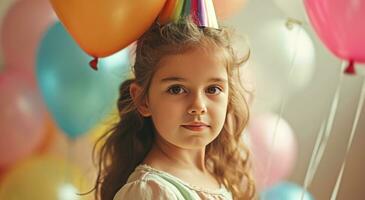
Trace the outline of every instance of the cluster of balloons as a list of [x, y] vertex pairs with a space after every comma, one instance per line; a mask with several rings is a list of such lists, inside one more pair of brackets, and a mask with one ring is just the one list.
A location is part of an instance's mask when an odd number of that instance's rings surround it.
[[[258, 59], [261, 63], [254, 63], [254, 65], [263, 64], [270, 67], [270, 63], [276, 63], [278, 67], [289, 66], [284, 61], [290, 60], [296, 67], [296, 71], [293, 75], [293, 82], [296, 90], [303, 86], [310, 80], [306, 77], [313, 75], [315, 51], [311, 40], [304, 30], [300, 30], [296, 35], [297, 45], [300, 51], [294, 56], [292, 51], [286, 51], [288, 43], [293, 44], [290, 37], [292, 34], [287, 34], [294, 29], [302, 29], [301, 24], [305, 23], [307, 14], [314, 29], [324, 44], [339, 58], [349, 61], [349, 64], [345, 72], [349, 74], [355, 74], [354, 63], [365, 63], [365, 26], [363, 26], [362, 20], [365, 16], [365, 2], [361, 1], [351, 2], [344, 0], [307, 0], [303, 1], [295, 0], [274, 0], [274, 2], [285, 14], [293, 24], [286, 29], [278, 24], [285, 24], [279, 21], [273, 21], [263, 24], [254, 35], [264, 40], [257, 42], [255, 47], [261, 50], [263, 45], [279, 47], [281, 49], [275, 52], [259, 52], [262, 57]], [[253, 161], [254, 173], [261, 195], [261, 199], [267, 200], [274, 199], [314, 199], [305, 189], [293, 183], [287, 182], [283, 182], [290, 174], [295, 164], [297, 149], [297, 144], [293, 132], [285, 121], [277, 116], [271, 114], [252, 118], [248, 129], [247, 140], [253, 155]], [[271, 87], [270, 91], [277, 93], [281, 91], [280, 84], [269, 84], [265, 86], [258, 85], [258, 90], [262, 87]], [[263, 79], [267, 80], [272, 78], [274, 74], [280, 72], [265, 68]], [[275, 100], [269, 99], [272, 103], [278, 105], [279, 99]], [[271, 57], [278, 58], [275, 61], [267, 59]], [[275, 56], [270, 55], [270, 53], [278, 54]], [[265, 63], [265, 59], [270, 61]], [[276, 77], [281, 77], [278, 75], [274, 75]]]
[[[58, 199], [69, 198], [68, 194], [78, 191], [78, 185], [72, 180], [63, 185], [59, 183], [65, 174], [78, 174], [69, 164], [45, 157], [23, 161], [33, 153], [42, 153], [51, 149], [50, 143], [60, 137], [55, 136], [59, 131], [72, 141], [88, 134], [92, 135], [92, 142], [106, 128], [104, 124], [100, 124], [113, 109], [118, 93], [118, 86], [129, 74], [130, 57], [128, 46], [147, 30], [156, 18], [166, 2], [175, 0], [154, 0], [150, 1], [134, 0], [97, 0], [90, 3], [79, 1], [67, 2], [60, 0], [17, 0], [12, 3], [7, 0], [8, 10], [1, 18], [2, 22], [0, 42], [4, 68], [0, 75], [0, 126], [2, 130], [0, 137], [0, 174], [1, 184], [0, 197], [6, 199], [16, 198], [10, 195], [26, 195], [33, 198], [57, 199], [54, 195], [60, 195]], [[290, 17], [304, 22], [306, 13], [320, 39], [337, 57], [350, 61], [346, 73], [354, 73], [354, 62], [365, 63], [365, 27], [362, 23], [365, 13], [365, 2], [361, 1], [350, 3], [345, 0], [304, 0], [304, 8], [298, 0], [273, 0], [280, 9]], [[294, 133], [286, 121], [272, 114], [252, 118], [249, 130], [249, 144], [253, 152], [254, 171], [259, 187], [264, 191], [262, 197], [269, 200], [271, 196], [287, 195], [280, 199], [291, 199], [297, 194], [303, 195], [305, 199], [311, 199], [310, 194], [294, 184], [280, 182], [289, 176], [295, 164], [297, 153], [297, 145]], [[299, 67], [297, 82], [298, 87], [306, 83], [312, 71], [314, 52], [313, 45], [303, 30], [299, 37], [299, 45], [310, 51], [304, 54], [297, 54], [295, 62], [302, 63], [306, 71]], [[246, 0], [213, 0], [218, 18], [223, 19], [231, 17], [246, 4]], [[277, 41], [275, 34], [288, 38], [287, 29], [283, 30], [274, 23], [263, 26], [263, 33], [271, 34], [259, 36], [273, 43]], [[50, 193], [43, 196], [31, 192], [33, 187], [32, 180], [40, 178], [43, 172], [50, 172], [49, 181], [36, 187], [49, 188]], [[100, 61], [100, 68], [98, 72], [91, 70], [84, 64], [95, 57], [108, 57]], [[284, 52], [285, 44], [281, 52], [287, 53], [279, 58], [293, 57], [294, 52]], [[14, 191], [14, 189], [28, 188], [27, 192]], [[288, 58], [279, 65], [287, 66]], [[72, 172], [62, 173], [65, 168]]]
[[[92, 167], [91, 158], [92, 143], [118, 118], [115, 113], [118, 87], [123, 80], [130, 76], [130, 66], [132, 58], [128, 45], [137, 39], [148, 28], [158, 15], [167, 0], [144, 1], [140, 0], [97, 0], [92, 2], [52, 0], [5, 0], [0, 2], [0, 18], [0, 50], [2, 62], [0, 74], [0, 126], [2, 130], [0, 134], [0, 199], [89, 199], [90, 196], [75, 196], [75, 194], [90, 191], [93, 181], [88, 179], [91, 175], [79, 172], [89, 171], [95, 175], [95, 171], [84, 169]], [[222, 0], [214, 0], [219, 17], [226, 18], [234, 14], [245, 4], [245, 0], [236, 0], [229, 3]], [[86, 64], [94, 57], [106, 57], [100, 60], [98, 72], [90, 69]], [[43, 180], [36, 184], [33, 180]]]
[[[47, 0], [20, 0], [13, 3], [4, 18], [1, 28], [1, 48], [4, 55], [4, 69], [0, 75], [0, 93], [1, 97], [0, 106], [1, 111], [0, 116], [0, 124], [3, 130], [0, 136], [0, 166], [8, 166], [25, 157], [42, 145], [47, 138], [46, 127], [49, 117], [53, 119], [61, 130], [69, 137], [73, 139], [83, 134], [96, 125], [113, 106], [118, 94], [118, 85], [127, 75], [129, 63], [128, 49], [119, 52], [103, 60], [101, 65], [106, 68], [98, 73], [91, 73], [87, 67], [83, 67], [83, 62], [88, 59], [88, 55], [83, 52], [71, 38], [57, 20], [51, 6]], [[50, 117], [47, 111], [51, 113]]]
[[[75, 197], [75, 193], [86, 192], [92, 188], [91, 174], [86, 175], [79, 173], [91, 165], [91, 158], [92, 140], [81, 137], [91, 132], [113, 107], [118, 94], [118, 86], [129, 74], [129, 52], [128, 47], [102, 60], [100, 65], [104, 68], [96, 73], [90, 70], [83, 62], [91, 57], [83, 52], [68, 34], [58, 20], [48, 0], [15, 0], [9, 3], [9, 8], [5, 15], [1, 16], [0, 41], [2, 57], [2, 68], [0, 74], [0, 126], [2, 130], [0, 134], [0, 199], [92, 199], [88, 197]], [[68, 140], [74, 140], [76, 161], [77, 165], [72, 165], [70, 159], [70, 145]], [[85, 188], [79, 180], [85, 180], [88, 184]], [[34, 180], [44, 180], [35, 184]], [[2, 9], [3, 0], [0, 4]]]

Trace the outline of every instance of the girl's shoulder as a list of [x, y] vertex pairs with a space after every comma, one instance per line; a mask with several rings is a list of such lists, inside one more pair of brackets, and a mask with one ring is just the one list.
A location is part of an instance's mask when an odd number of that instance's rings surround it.
[[[165, 200], [170, 199], [177, 200], [176, 196], [173, 190], [167, 186], [162, 183], [158, 178], [150, 174], [146, 174], [141, 177], [135, 180], [129, 179], [127, 183], [118, 191], [114, 197], [114, 200], [145, 200], [154, 199]], [[133, 174], [135, 179], [138, 174]]]
[[161, 200], [168, 199], [174, 199], [178, 200], [183, 199], [201, 199], [201, 197], [206, 195], [210, 196], [214, 196], [221, 197], [216, 199], [232, 199], [230, 193], [223, 187], [217, 191], [209, 191], [197, 188], [188, 184], [176, 177], [166, 172], [155, 169], [145, 164], [137, 166], [133, 173], [129, 177], [127, 182], [117, 193], [114, 198], [114, 200], [127, 199], [132, 199], [136, 200], [143, 199], [157, 199]]
[[173, 187], [162, 177], [158, 174], [151, 171], [144, 165], [139, 165], [129, 177], [126, 184], [115, 194], [114, 200], [127, 200], [131, 199], [136, 200], [146, 200], [153, 199], [164, 200], [171, 199], [175, 200], [181, 199], [179, 192]]

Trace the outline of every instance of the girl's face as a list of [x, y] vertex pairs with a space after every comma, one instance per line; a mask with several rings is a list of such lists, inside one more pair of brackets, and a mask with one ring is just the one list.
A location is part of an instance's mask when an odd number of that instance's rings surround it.
[[[212, 49], [205, 51], [199, 48], [195, 48], [184, 53], [180, 54], [166, 56], [160, 62], [152, 80], [149, 91], [147, 103], [148, 111], [152, 118], [159, 138], [180, 148], [187, 149], [200, 149], [214, 140], [221, 131], [224, 124], [227, 110], [228, 98], [228, 78], [227, 71], [220, 52]], [[206, 125], [197, 125], [197, 123], [202, 123]]]

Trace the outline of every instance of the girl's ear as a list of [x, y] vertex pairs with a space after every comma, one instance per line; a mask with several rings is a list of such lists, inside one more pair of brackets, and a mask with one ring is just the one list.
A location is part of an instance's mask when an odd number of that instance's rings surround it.
[[151, 113], [149, 108], [148, 103], [146, 99], [142, 99], [141, 97], [142, 93], [142, 89], [139, 85], [134, 82], [130, 84], [130, 94], [132, 98], [135, 105], [136, 105], [137, 109], [142, 116], [147, 117], [151, 116]]

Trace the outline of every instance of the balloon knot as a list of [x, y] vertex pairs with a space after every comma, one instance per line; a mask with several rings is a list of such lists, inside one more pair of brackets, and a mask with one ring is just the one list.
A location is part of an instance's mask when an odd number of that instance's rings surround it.
[[352, 60], [350, 60], [348, 65], [346, 69], [345, 70], [345, 74], [354, 75], [356, 74], [354, 65], [354, 61]]
[[98, 58], [96, 57], [95, 56], [93, 60], [89, 62], [90, 67], [96, 71], [98, 70]]

